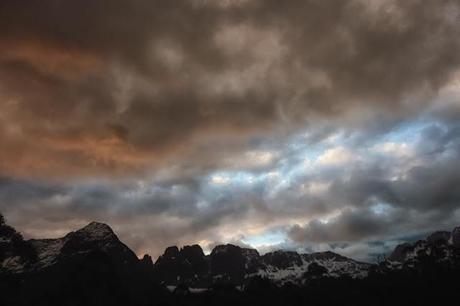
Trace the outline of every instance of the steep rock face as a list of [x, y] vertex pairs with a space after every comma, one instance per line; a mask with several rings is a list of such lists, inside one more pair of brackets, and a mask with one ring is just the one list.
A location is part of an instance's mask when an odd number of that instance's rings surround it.
[[451, 242], [455, 247], [460, 248], [460, 227], [456, 227], [452, 232], [451, 237]]
[[398, 245], [385, 262], [380, 265], [387, 269], [418, 269], [435, 265], [441, 265], [447, 267], [460, 267], [460, 245], [454, 243], [458, 238], [459, 232], [457, 227], [451, 232], [443, 231], [439, 231], [429, 235], [426, 239], [417, 241], [413, 243], [406, 243]]
[[326, 251], [324, 252], [319, 252], [308, 254], [303, 254], [303, 258], [308, 261], [334, 261], [338, 261], [338, 262], [342, 261], [346, 261], [350, 260], [350, 259], [346, 257], [330, 251]]
[[283, 251], [276, 251], [268, 253], [262, 256], [262, 260], [265, 265], [273, 267], [279, 269], [286, 269], [290, 267], [303, 265], [302, 257], [297, 252]]
[[339, 277], [345, 275], [354, 278], [363, 278], [367, 276], [369, 268], [372, 266], [371, 264], [358, 261], [346, 257], [330, 251], [320, 252], [309, 254], [304, 254], [302, 255], [305, 261], [309, 263], [317, 263], [324, 267], [327, 271], [327, 275], [330, 277]]
[[[332, 252], [327, 252], [308, 254], [300, 254], [290, 251], [277, 251], [268, 253], [262, 256], [255, 250], [229, 244], [215, 246], [210, 255], [206, 256], [194, 246], [190, 247], [185, 247], [180, 250], [176, 247], [167, 248], [162, 256], [160, 256], [155, 264], [156, 277], [167, 285], [187, 284], [193, 287], [207, 287], [216, 283], [244, 284], [254, 277], [262, 277], [280, 285], [290, 282], [291, 283], [300, 284], [304, 282], [310, 265], [319, 266], [315, 271], [324, 269], [326, 277], [337, 277], [345, 275], [355, 278], [366, 277], [370, 264], [361, 263]], [[193, 256], [185, 254], [196, 254]]]
[[[264, 260], [264, 266], [259, 270], [257, 274], [267, 278], [279, 284], [292, 283], [298, 284], [302, 283], [312, 275], [317, 276], [317, 271], [326, 271], [320, 276], [331, 277], [338, 277], [346, 275], [355, 278], [361, 278], [366, 277], [370, 264], [359, 262], [332, 252], [323, 252], [308, 254], [299, 254], [295, 252], [277, 251], [276, 252], [268, 253], [263, 256]], [[315, 269], [316, 265], [319, 268]]]
[[280, 284], [288, 283], [289, 282], [294, 283], [298, 283], [300, 282], [305, 271], [307, 266], [301, 256], [297, 252], [284, 251], [278, 250], [280, 251], [271, 252], [266, 254], [262, 256], [263, 266], [259, 268], [259, 269], [255, 275], [261, 276], [264, 278], [270, 279], [273, 282]]
[[109, 226], [102, 223], [93, 222], [83, 228], [74, 232], [69, 233], [64, 238], [50, 239], [32, 239], [28, 241], [35, 252], [37, 259], [29, 265], [28, 268], [17, 272], [38, 272], [51, 267], [57, 264], [62, 264], [69, 261], [76, 260], [80, 260], [86, 256], [90, 256], [95, 253], [99, 253], [104, 255], [113, 263], [122, 266], [136, 266], [140, 262], [134, 252], [121, 242]]
[[14, 228], [5, 224], [2, 214], [0, 216], [0, 271], [12, 273], [19, 272], [28, 268], [32, 263], [36, 261], [36, 252], [33, 248], [30, 243], [24, 240], [21, 234], [17, 232]]
[[319, 264], [315, 262], [314, 262], [309, 265], [308, 266], [307, 270], [304, 275], [306, 278], [313, 279], [322, 277], [328, 273], [328, 271], [326, 268]]
[[141, 260], [141, 262], [140, 260], [143, 269], [147, 271], [151, 271], [153, 272], [154, 267], [152, 257], [150, 255], [146, 254], [145, 254]]
[[188, 246], [183, 247], [181, 251], [181, 255], [184, 259], [186, 263], [189, 263], [189, 266], [192, 267], [188, 272], [188, 276], [201, 275], [206, 275], [208, 268], [208, 262], [202, 249], [199, 245], [194, 245]]
[[24, 301], [16, 304], [21, 305], [66, 305], [66, 301], [82, 305], [89, 304], [112, 305], [148, 305], [154, 294], [163, 294], [154, 284], [158, 281], [168, 285], [187, 287], [203, 288], [222, 283], [228, 283], [246, 286], [255, 278], [271, 284], [282, 285], [290, 283], [301, 285], [324, 278], [337, 278], [343, 276], [354, 278], [365, 278], [369, 273], [406, 272], [405, 269], [435, 269], [440, 266], [444, 269], [460, 269], [460, 248], [458, 247], [460, 228], [456, 228], [451, 232], [442, 231], [433, 233], [424, 240], [398, 245], [385, 263], [375, 265], [359, 262], [332, 252], [321, 252], [309, 254], [300, 254], [288, 251], [277, 251], [268, 253], [262, 256], [255, 250], [229, 244], [216, 246], [209, 255], [205, 255], [199, 245], [167, 248], [154, 264], [148, 254], [141, 260], [125, 245], [121, 242], [109, 226], [102, 223], [93, 222], [83, 228], [58, 239], [39, 239], [25, 241], [21, 235], [2, 221], [0, 225], [0, 291], [5, 293], [2, 298], [7, 301], [14, 296], [23, 297]]
[[244, 280], [247, 275], [257, 271], [261, 264], [259, 259], [260, 257], [257, 251], [253, 249], [242, 248], [231, 244], [221, 245], [215, 247], [210, 254], [210, 268], [213, 279], [222, 281], [240, 283]]
[[451, 237], [451, 232], [445, 231], [436, 231], [428, 236], [426, 239], [427, 242], [432, 244], [441, 243], [448, 243]]
[[163, 282], [168, 285], [176, 285], [182, 283], [192, 284], [205, 282], [209, 275], [209, 265], [208, 260], [204, 254], [203, 251], [199, 245], [193, 245], [191, 246], [186, 246], [179, 250], [179, 248], [175, 246], [167, 248], [162, 256], [159, 257], [155, 263], [154, 268], [155, 277], [156, 277], [158, 281]]
[[247, 276], [252, 273], [256, 273], [261, 266], [260, 256], [256, 250], [243, 248], [234, 245], [229, 244], [225, 245], [218, 245], [212, 250], [211, 254], [206, 256], [199, 245], [185, 246], [180, 249], [174, 246], [166, 249], [163, 255], [158, 258], [154, 266], [154, 270], [156, 278], [167, 285], [187, 284], [194, 287], [206, 287], [216, 283], [222, 282], [238, 284], [244, 281]]
[[412, 244], [408, 243], [402, 243], [404, 244], [397, 245], [395, 249], [393, 251], [388, 258], [391, 261], [395, 261], [400, 262], [404, 261], [407, 256], [407, 255], [413, 248]]
[[[32, 250], [33, 256], [25, 257], [14, 246], [15, 242], [11, 238], [7, 248], [1, 247], [4, 258], [1, 269], [4, 273], [0, 273], [0, 290], [7, 293], [3, 297], [7, 304], [10, 299], [19, 305], [93, 305], [97, 304], [102, 305], [146, 305], [155, 290], [151, 273], [128, 247], [121, 243], [110, 227], [104, 224], [94, 222], [77, 231], [72, 232], [61, 238], [55, 239], [38, 239], [22, 242]], [[20, 303], [16, 302], [18, 295], [22, 299]], [[14, 260], [20, 257], [22, 261]]]

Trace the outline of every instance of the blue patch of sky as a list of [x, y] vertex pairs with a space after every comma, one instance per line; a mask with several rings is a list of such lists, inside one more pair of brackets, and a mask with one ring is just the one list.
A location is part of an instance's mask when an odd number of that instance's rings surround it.
[[258, 247], [266, 245], [275, 245], [280, 244], [286, 241], [287, 239], [286, 233], [280, 229], [275, 229], [277, 230], [270, 230], [261, 234], [248, 236], [241, 240], [243, 241], [243, 242], [252, 246], [253, 247]]
[[386, 142], [405, 143], [412, 144], [418, 141], [421, 132], [427, 127], [435, 123], [424, 118], [420, 118], [420, 119], [413, 121], [403, 123], [393, 128], [390, 132], [385, 134], [381, 139]]
[[[216, 190], [231, 189], [238, 188], [243, 191], [246, 188], [253, 188], [262, 186], [271, 195], [275, 194], [279, 191], [290, 187], [298, 178], [307, 174], [308, 170], [306, 165], [310, 162], [314, 161], [329, 148], [330, 145], [323, 142], [317, 142], [314, 144], [310, 144], [305, 133], [298, 133], [290, 137], [286, 140], [285, 144], [279, 151], [281, 158], [263, 171], [248, 171], [244, 170], [238, 171], [216, 171], [209, 174], [205, 180], [207, 186], [203, 186], [203, 191], [208, 194], [215, 194]], [[258, 143], [260, 149], [260, 140]], [[269, 150], [271, 148], [263, 148]]]
[[393, 207], [389, 204], [381, 202], [374, 205], [370, 208], [373, 213], [379, 215], [386, 215], [390, 213]]
[[[218, 190], [239, 188], [241, 190], [263, 186], [273, 194], [280, 190], [287, 188], [300, 177], [308, 175], [309, 170], [307, 166], [308, 162], [313, 162], [328, 149], [339, 146], [347, 146], [350, 135], [342, 131], [335, 134], [333, 139], [329, 138], [328, 141], [320, 141], [312, 144], [308, 140], [308, 132], [297, 133], [288, 137], [284, 145], [279, 150], [280, 157], [274, 164], [270, 165], [263, 171], [238, 170], [224, 171], [217, 171], [209, 173], [206, 177], [202, 192], [214, 194]], [[372, 142], [376, 144], [386, 142], [405, 143], [410, 145], [415, 143], [420, 140], [420, 135], [424, 129], [438, 123], [427, 117], [421, 117], [417, 119], [404, 122], [396, 126], [388, 132], [377, 136]], [[253, 146], [270, 151], [269, 142], [258, 139], [253, 141]], [[384, 206], [376, 206], [377, 211], [384, 210]], [[275, 176], [269, 174], [276, 174]]]

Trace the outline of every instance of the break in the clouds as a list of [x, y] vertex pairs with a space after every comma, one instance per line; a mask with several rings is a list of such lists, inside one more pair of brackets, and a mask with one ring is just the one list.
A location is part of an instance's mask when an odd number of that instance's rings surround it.
[[17, 1], [3, 0], [0, 6], [0, 210], [29, 237], [57, 236], [95, 219], [109, 222], [138, 253], [149, 252], [156, 256], [169, 244], [199, 243], [207, 248], [224, 241], [265, 249], [288, 248], [307, 251], [327, 249], [369, 260], [400, 241], [434, 229], [450, 227], [460, 221], [460, 165], [460, 7], [457, 1], [374, 0], [326, 1], [225, 0], [153, 1], [55, 1], [47, 0]]

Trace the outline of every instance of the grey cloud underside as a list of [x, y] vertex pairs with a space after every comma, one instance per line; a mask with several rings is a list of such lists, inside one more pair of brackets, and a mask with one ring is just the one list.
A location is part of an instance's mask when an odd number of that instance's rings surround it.
[[[460, 59], [458, 1], [413, 1], [367, 2], [358, 1], [253, 1], [224, 6], [201, 1], [113, 1], [108, 5], [100, 1], [88, 1], [67, 3], [55, 1], [30, 1], [26, 4], [15, 1], [1, 1], [0, 36], [2, 43], [0, 82], [3, 101], [19, 101], [8, 113], [8, 117], [20, 126], [22, 140], [8, 135], [6, 126], [1, 127], [5, 158], [12, 158], [31, 149], [59, 160], [58, 164], [78, 172], [78, 165], [88, 171], [109, 171], [114, 168], [138, 171], [147, 164], [137, 163], [144, 155], [132, 161], [80, 149], [64, 150], [62, 141], [91, 139], [99, 145], [111, 136], [117, 138], [125, 149], [121, 155], [129, 155], [129, 148], [161, 156], [174, 150], [190, 152], [191, 148], [183, 145], [189, 140], [207, 136], [210, 131], [228, 130], [243, 136], [250, 130], [262, 130], [280, 121], [292, 125], [319, 114], [332, 120], [344, 112], [352, 110], [359, 117], [362, 108], [374, 107], [400, 117], [412, 109], [410, 100], [422, 105], [450, 80], [452, 73], [458, 70]], [[33, 139], [58, 143], [62, 145], [38, 147]], [[14, 172], [8, 165], [2, 165], [3, 171]], [[43, 171], [52, 171], [44, 164]]]
[[[460, 194], [457, 187], [460, 182], [460, 170], [458, 162], [460, 157], [458, 125], [434, 122], [421, 129], [412, 160], [418, 160], [419, 164], [409, 167], [404, 176], [394, 179], [394, 172], [410, 160], [383, 155], [369, 155], [357, 161], [351, 161], [338, 167], [331, 166], [312, 173], [302, 173], [293, 179], [289, 186], [274, 193], [269, 182], [262, 180], [250, 184], [218, 186], [212, 184], [208, 175], [187, 179], [162, 180], [156, 177], [149, 180], [118, 182], [55, 183], [3, 178], [0, 185], [0, 208], [9, 218], [11, 222], [32, 236], [45, 229], [61, 229], [67, 220], [74, 220], [78, 225], [94, 219], [113, 223], [124, 239], [139, 252], [148, 251], [155, 256], [170, 244], [186, 244], [201, 241], [228, 242], [228, 236], [222, 236], [233, 224], [236, 232], [231, 241], [243, 245], [248, 244], [237, 230], [240, 224], [263, 224], [266, 230], [276, 229], [286, 234], [285, 243], [260, 248], [270, 250], [277, 248], [295, 249], [299, 247], [311, 251], [330, 249], [351, 256], [357, 255], [361, 259], [375, 259], [374, 255], [384, 253], [411, 235], [415, 236], [439, 228], [448, 228], [458, 223]], [[316, 194], [304, 193], [299, 186], [317, 181], [330, 183], [327, 192]], [[305, 224], [290, 226], [292, 218], [302, 218], [311, 219]], [[425, 136], [437, 133], [437, 141], [427, 142]], [[381, 211], [375, 209], [384, 203]], [[352, 136], [349, 141], [355, 143]]]
[[[222, 235], [246, 224], [283, 230], [287, 238], [278, 247], [313, 249], [315, 242], [348, 254], [379, 253], [390, 249], [401, 235], [412, 235], [457, 225], [459, 216], [460, 153], [458, 92], [449, 97], [440, 95], [460, 69], [460, 7], [458, 1], [236, 1], [229, 1], [226, 6], [210, 1], [50, 1], [2, 1], [0, 10], [0, 210], [27, 236], [57, 235], [97, 219], [114, 225], [123, 240], [138, 251], [157, 255], [169, 244], [189, 244], [204, 240], [210, 243], [236, 241], [245, 245], [244, 237], [226, 237]], [[288, 141], [297, 133], [308, 133], [294, 144], [306, 147], [324, 146], [332, 135], [342, 134], [341, 145], [358, 155], [398, 128], [419, 119], [425, 122], [410, 158], [367, 153], [338, 166], [324, 166], [317, 172], [294, 173], [279, 171], [290, 183], [278, 190], [269, 179], [219, 186], [210, 182], [210, 174], [221, 171], [246, 171], [257, 177], [281, 170], [293, 170], [306, 159]], [[278, 153], [266, 163], [251, 165], [245, 152], [252, 150], [273, 151]], [[326, 192], [315, 193], [301, 191], [316, 182], [327, 184]], [[116, 172], [118, 180], [106, 179]], [[375, 210], [384, 202], [383, 211]]]
[[[409, 230], [427, 231], [435, 225], [447, 227], [455, 222], [458, 217], [460, 194], [457, 187], [460, 182], [460, 167], [458, 161], [460, 157], [460, 139], [458, 131], [458, 123], [441, 127], [437, 122], [422, 129], [416, 146], [416, 157], [423, 162], [409, 168], [405, 176], [397, 179], [391, 178], [393, 169], [403, 166], [408, 160], [397, 161], [384, 158], [371, 159], [353, 166], [347, 177], [341, 179], [342, 170], [335, 174], [325, 202], [330, 203], [336, 203], [350, 208], [343, 211], [326, 224], [316, 219], [303, 226], [295, 226], [290, 229], [289, 234], [292, 239], [300, 242], [349, 241], [357, 241], [374, 237], [398, 235]], [[373, 206], [380, 203], [390, 204], [387, 211], [376, 212], [372, 210]]]

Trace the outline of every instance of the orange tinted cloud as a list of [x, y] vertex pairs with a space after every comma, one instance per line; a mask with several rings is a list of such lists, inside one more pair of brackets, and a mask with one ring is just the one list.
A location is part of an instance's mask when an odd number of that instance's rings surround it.
[[216, 5], [211, 1], [129, 1], [113, 0], [109, 6], [102, 1], [26, 1], [3, 0], [0, 4], [0, 122], [1, 171], [14, 175], [66, 173], [70, 175], [110, 175], [114, 173], [133, 173], [152, 170], [159, 164], [172, 160], [186, 164], [192, 154], [193, 165], [208, 167], [211, 159], [217, 165], [222, 154], [214, 147], [216, 137], [236, 144], [231, 150], [245, 150], [254, 135], [291, 129], [323, 120], [347, 125], [365, 114], [385, 114], [397, 119], [423, 109], [460, 68], [460, 30], [457, 1], [427, 2], [423, 6], [413, 1], [393, 1], [389, 3], [358, 1], [225, 1], [225, 5]]

